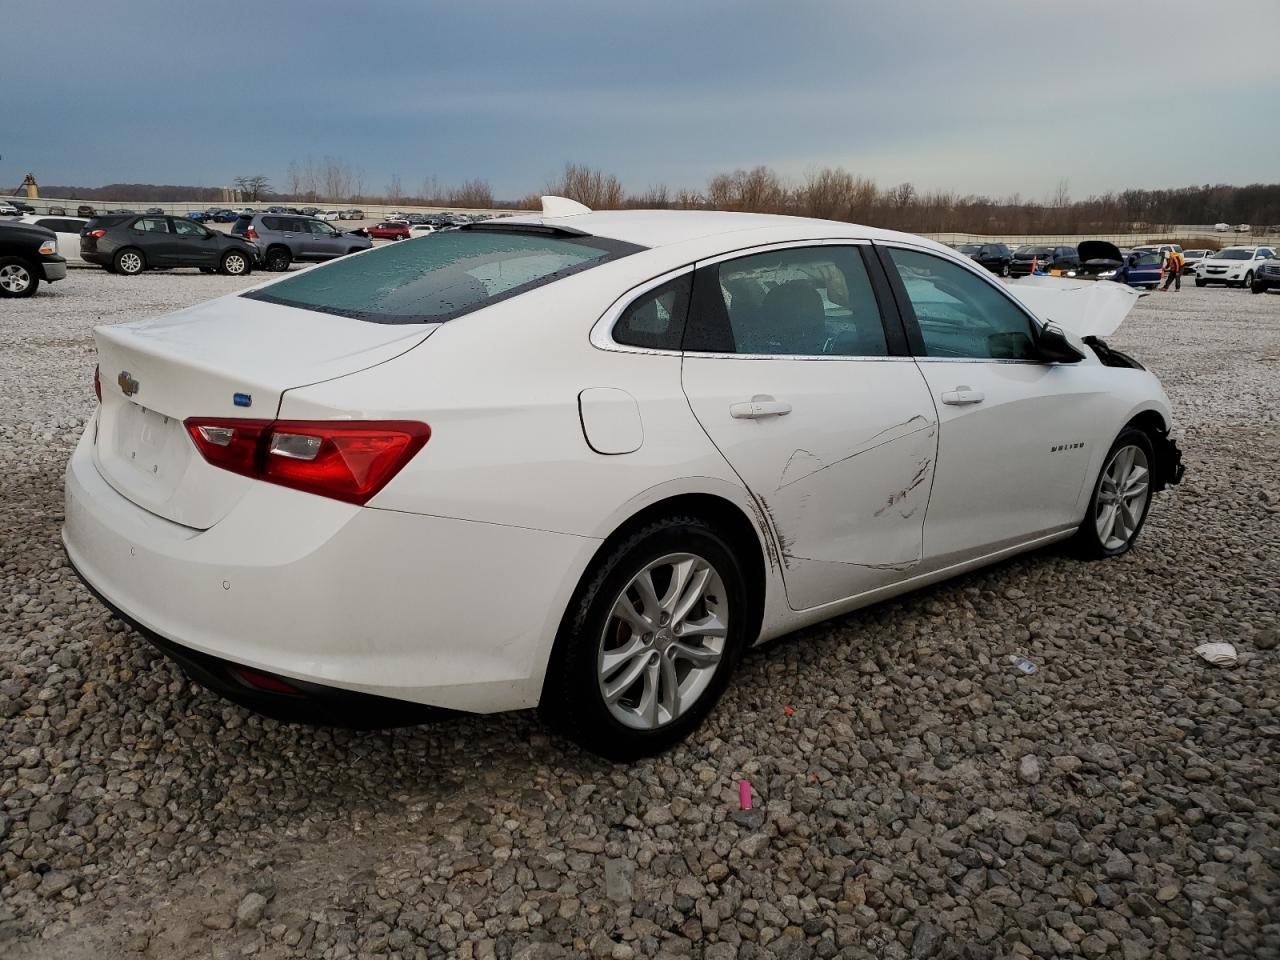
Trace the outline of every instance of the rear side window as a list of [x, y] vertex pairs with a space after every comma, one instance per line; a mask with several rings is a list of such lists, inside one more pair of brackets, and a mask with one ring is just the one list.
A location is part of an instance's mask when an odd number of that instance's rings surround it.
[[160, 233], [169, 233], [168, 221], [162, 217], [153, 217], [151, 218], [141, 218], [133, 223], [133, 229], [138, 231]]
[[692, 273], [687, 273], [646, 293], [631, 303], [620, 316], [614, 326], [612, 336], [616, 343], [651, 349], [680, 351], [692, 285]]
[[685, 350], [752, 355], [883, 357], [888, 353], [882, 320], [862, 256], [856, 246], [820, 245], [771, 251], [726, 261], [700, 270], [690, 332]]
[[486, 229], [443, 232], [384, 247], [362, 257], [344, 259], [301, 273], [243, 297], [382, 323], [426, 323], [446, 321], [644, 248], [610, 239], [587, 236], [560, 237], [540, 233]]

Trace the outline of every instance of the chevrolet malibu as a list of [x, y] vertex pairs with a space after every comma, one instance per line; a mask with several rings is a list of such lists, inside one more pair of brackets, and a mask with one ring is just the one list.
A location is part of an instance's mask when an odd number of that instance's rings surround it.
[[95, 593], [202, 684], [267, 712], [309, 709], [339, 723], [362, 724], [394, 705], [485, 713], [537, 706], [554, 726], [601, 755], [623, 760], [665, 749], [690, 733], [714, 706], [748, 646], [1033, 548], [1069, 539], [1084, 558], [1117, 557], [1135, 543], [1155, 493], [1182, 476], [1168, 401], [1155, 376], [1103, 342], [1138, 297], [1122, 285], [1033, 277], [1006, 285], [956, 251], [917, 237], [835, 222], [735, 213], [664, 211], [593, 212], [562, 198], [545, 198], [543, 214], [473, 224], [354, 255], [174, 314], [97, 329], [99, 405], [67, 468], [64, 542], [71, 563]]

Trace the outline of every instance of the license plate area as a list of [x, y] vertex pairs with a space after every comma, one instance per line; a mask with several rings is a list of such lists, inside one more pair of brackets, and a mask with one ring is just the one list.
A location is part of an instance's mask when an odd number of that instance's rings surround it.
[[113, 422], [110, 453], [113, 466], [127, 474], [130, 485], [154, 497], [171, 491], [186, 471], [191, 448], [180, 420], [148, 409], [139, 404], [126, 402], [118, 405]]

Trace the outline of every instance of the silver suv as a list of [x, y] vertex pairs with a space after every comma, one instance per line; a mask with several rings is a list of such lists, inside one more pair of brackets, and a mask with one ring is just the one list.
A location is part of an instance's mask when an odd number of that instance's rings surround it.
[[293, 261], [308, 262], [324, 261], [370, 248], [373, 241], [362, 231], [342, 231], [321, 220], [306, 216], [264, 213], [241, 214], [229, 232], [257, 244], [260, 259], [259, 266], [270, 271], [286, 271]]

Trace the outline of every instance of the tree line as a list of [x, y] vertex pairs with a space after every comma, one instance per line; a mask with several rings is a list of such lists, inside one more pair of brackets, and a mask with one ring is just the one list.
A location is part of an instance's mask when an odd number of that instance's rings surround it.
[[[548, 180], [541, 192], [572, 198], [594, 209], [710, 209], [810, 216], [922, 233], [950, 232], [997, 235], [1111, 233], [1162, 229], [1181, 224], [1248, 223], [1258, 228], [1280, 223], [1280, 184], [1206, 185], [1167, 189], [1131, 189], [1072, 198], [1068, 181], [1062, 180], [1043, 200], [1015, 194], [1000, 198], [942, 190], [921, 190], [908, 181], [887, 187], [837, 166], [816, 168], [795, 181], [764, 165], [715, 174], [702, 189], [674, 189], [660, 184], [636, 193], [627, 189], [616, 175], [584, 164], [567, 163], [559, 175]], [[381, 191], [367, 189], [363, 171], [340, 158], [307, 159], [290, 163], [278, 190], [265, 175], [243, 175], [232, 178], [244, 199], [324, 203], [380, 203], [450, 207], [538, 209], [539, 193], [512, 200], [496, 199], [489, 182], [479, 177], [451, 186], [430, 175], [411, 185], [395, 174]], [[138, 201], [221, 200], [221, 188], [139, 184], [113, 184], [97, 188], [54, 186], [41, 188], [46, 195], [105, 200]]]

